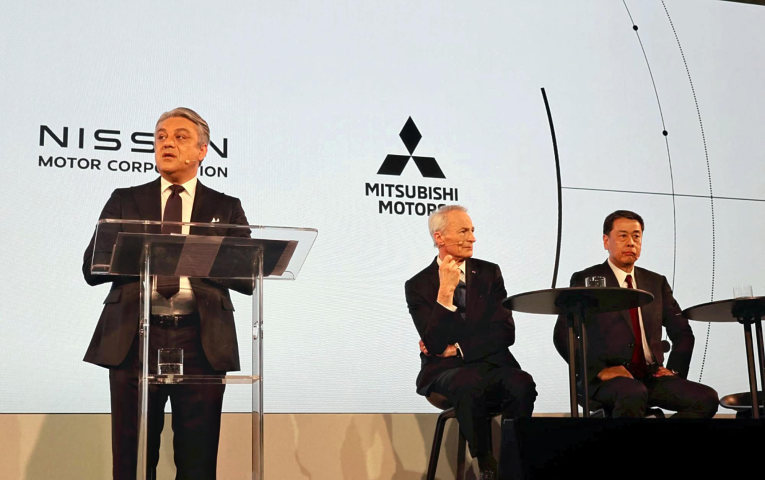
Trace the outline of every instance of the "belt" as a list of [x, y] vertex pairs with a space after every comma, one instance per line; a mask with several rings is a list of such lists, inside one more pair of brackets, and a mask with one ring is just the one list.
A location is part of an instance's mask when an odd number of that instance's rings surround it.
[[173, 327], [175, 328], [199, 325], [199, 315], [196, 311], [195, 313], [180, 315], [156, 315], [152, 314], [150, 317], [150, 325], [160, 327]]

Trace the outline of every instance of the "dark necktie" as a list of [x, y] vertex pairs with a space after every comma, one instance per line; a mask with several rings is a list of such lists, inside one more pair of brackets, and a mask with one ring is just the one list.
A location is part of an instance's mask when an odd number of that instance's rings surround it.
[[[171, 193], [166, 203], [163, 218], [163, 222], [182, 222], [182, 211], [183, 203], [180, 194], [185, 190], [183, 186], [179, 185], [170, 185]], [[172, 277], [158, 276], [157, 281], [157, 292], [165, 298], [169, 299], [179, 292], [179, 277]], [[182, 226], [178, 225], [162, 225], [162, 234], [182, 233]]]
[[[640, 325], [638, 308], [633, 308], [629, 310], [630, 314], [633, 331], [635, 337], [635, 341], [630, 366], [630, 370], [636, 378], [644, 378], [647, 373], [647, 368], [643, 345]], [[629, 289], [634, 289], [632, 275], [627, 275], [626, 280]]]
[[460, 280], [455, 290], [453, 298], [453, 304], [457, 307], [457, 311], [462, 317], [464, 321], [466, 317], [465, 310], [466, 312], [466, 283]]

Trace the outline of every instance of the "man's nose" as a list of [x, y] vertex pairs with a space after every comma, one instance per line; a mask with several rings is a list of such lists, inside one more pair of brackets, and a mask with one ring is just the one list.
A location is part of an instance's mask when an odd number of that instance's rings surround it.
[[469, 232], [468, 234], [467, 241], [472, 243], [476, 242], [476, 238], [473, 232]]

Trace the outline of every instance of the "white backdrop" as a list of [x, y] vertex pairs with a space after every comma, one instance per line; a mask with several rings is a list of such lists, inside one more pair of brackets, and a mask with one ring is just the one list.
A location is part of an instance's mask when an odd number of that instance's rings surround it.
[[[765, 55], [765, 8], [707, 0], [638, 1], [330, 2], [133, 2], [128, 5], [83, 0], [63, 3], [5, 2], [0, 7], [0, 145], [5, 189], [0, 190], [3, 282], [0, 291], [0, 412], [109, 412], [107, 370], [81, 362], [109, 286], [87, 287], [80, 274], [83, 253], [101, 209], [113, 188], [150, 182], [155, 172], [121, 172], [118, 168], [154, 161], [131, 138], [134, 132], [152, 132], [158, 114], [177, 106], [190, 106], [209, 120], [212, 140], [225, 155], [210, 150], [202, 183], [240, 198], [252, 224], [315, 227], [320, 234], [297, 281], [266, 284], [265, 404], [266, 412], [423, 412], [433, 408], [414, 392], [419, 365], [417, 334], [406, 308], [402, 284], [435, 256], [423, 216], [379, 212], [380, 198], [367, 195], [366, 183], [454, 188], [476, 224], [476, 256], [501, 265], [509, 294], [551, 287], [557, 232], [557, 189], [550, 129], [539, 87], [547, 89], [558, 140], [563, 190], [563, 238], [558, 286], [566, 286], [572, 272], [605, 260], [600, 234], [603, 217], [617, 208], [635, 209], [647, 220], [641, 265], [667, 275], [682, 307], [731, 297], [733, 284], [752, 284], [756, 294], [765, 294], [765, 259], [759, 254], [765, 204], [763, 59]], [[537, 412], [567, 411], [566, 366], [551, 344], [554, 318], [517, 314], [515, 355], [538, 383]], [[741, 326], [713, 324], [702, 380], [725, 394], [747, 389]], [[376, 174], [387, 154], [407, 154], [398, 133], [410, 115], [423, 135], [415, 155], [435, 157], [446, 179], [424, 178], [411, 161], [399, 177]], [[689, 378], [699, 380], [708, 325], [692, 323], [697, 340]], [[227, 389], [226, 411], [247, 410], [249, 404], [245, 388]], [[239, 320], [249, 318], [249, 297], [235, 296]], [[69, 128], [66, 148], [40, 130], [44, 124], [63, 143], [64, 127]], [[249, 328], [241, 321], [239, 344], [246, 347]]]

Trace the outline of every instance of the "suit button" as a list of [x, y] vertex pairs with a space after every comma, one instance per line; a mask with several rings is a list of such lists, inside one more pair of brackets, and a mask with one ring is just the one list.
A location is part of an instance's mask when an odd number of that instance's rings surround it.
[[634, 343], [631, 343], [629, 344], [628, 345], [629, 348], [634, 348]]

